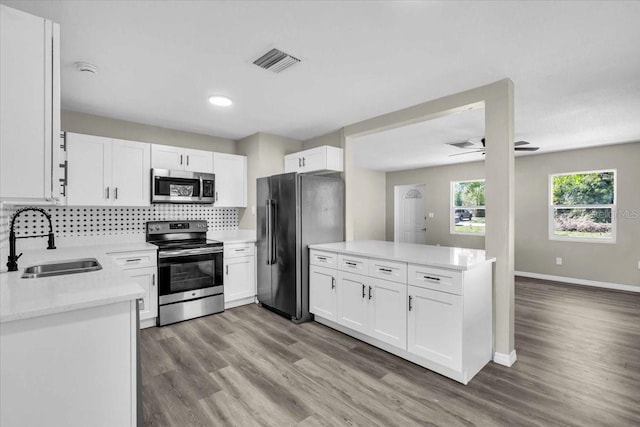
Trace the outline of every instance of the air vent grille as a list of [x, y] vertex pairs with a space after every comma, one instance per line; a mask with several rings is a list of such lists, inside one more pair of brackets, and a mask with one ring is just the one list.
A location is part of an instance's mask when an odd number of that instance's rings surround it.
[[253, 62], [256, 65], [262, 68], [278, 73], [301, 61], [300, 60], [286, 53], [274, 48], [269, 51]]

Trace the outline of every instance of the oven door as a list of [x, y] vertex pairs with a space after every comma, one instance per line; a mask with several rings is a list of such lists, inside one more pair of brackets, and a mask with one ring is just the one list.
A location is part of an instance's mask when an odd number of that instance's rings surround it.
[[164, 252], [160, 251], [158, 263], [159, 289], [159, 304], [168, 304], [223, 293], [223, 251], [218, 251], [214, 253], [197, 254], [189, 253], [194, 251], [184, 251], [184, 255], [171, 252]]

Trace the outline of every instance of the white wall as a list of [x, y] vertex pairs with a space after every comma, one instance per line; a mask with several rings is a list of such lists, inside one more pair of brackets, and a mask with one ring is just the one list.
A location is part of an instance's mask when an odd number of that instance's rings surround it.
[[[636, 267], [640, 257], [640, 167], [640, 142], [519, 157], [515, 161], [515, 267], [517, 271], [636, 286], [640, 287], [640, 270]], [[617, 220], [617, 240], [616, 244], [552, 241], [548, 239], [549, 174], [605, 169], [617, 168], [618, 213]], [[484, 248], [484, 237], [455, 235], [449, 233], [450, 180], [484, 179], [484, 162], [469, 163], [386, 173], [386, 240], [394, 240], [393, 191], [395, 185], [422, 183], [427, 183], [426, 198], [427, 212], [434, 212], [436, 218], [427, 220], [428, 233], [427, 244]], [[563, 266], [555, 265], [555, 257], [563, 257]]]

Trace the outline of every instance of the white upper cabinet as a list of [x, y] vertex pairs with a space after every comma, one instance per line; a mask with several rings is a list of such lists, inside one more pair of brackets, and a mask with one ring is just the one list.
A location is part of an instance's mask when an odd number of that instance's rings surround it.
[[191, 149], [155, 144], [151, 144], [151, 164], [153, 168], [158, 169], [178, 170], [209, 173], [213, 173], [213, 153], [208, 151]]
[[59, 165], [60, 125], [59, 42], [59, 26], [51, 21], [0, 5], [0, 199], [5, 201], [50, 203], [57, 202], [60, 195], [60, 183], [61, 171]]
[[140, 142], [120, 140], [90, 135], [67, 133], [68, 186], [67, 191], [67, 204], [71, 206], [148, 206], [150, 202], [150, 144]]
[[343, 149], [331, 146], [321, 146], [311, 149], [286, 155], [284, 159], [284, 163], [285, 173], [293, 172], [306, 173], [330, 173], [341, 172], [344, 170], [343, 163]]
[[247, 207], [247, 160], [246, 156], [218, 153], [213, 153], [213, 164], [215, 176], [215, 207]]

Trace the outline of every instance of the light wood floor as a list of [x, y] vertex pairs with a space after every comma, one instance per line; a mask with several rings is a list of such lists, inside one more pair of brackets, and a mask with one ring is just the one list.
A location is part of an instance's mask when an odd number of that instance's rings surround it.
[[448, 426], [498, 425], [511, 426], [640, 426], [640, 295], [517, 278], [515, 315], [517, 363], [510, 369], [490, 362], [467, 387], [314, 322], [296, 325], [256, 305], [240, 307], [215, 315], [161, 328], [150, 328], [141, 332], [141, 351], [145, 426], [330, 426], [347, 425], [380, 426], [443, 425]]

